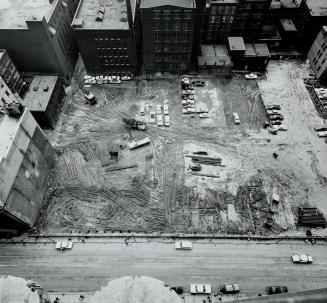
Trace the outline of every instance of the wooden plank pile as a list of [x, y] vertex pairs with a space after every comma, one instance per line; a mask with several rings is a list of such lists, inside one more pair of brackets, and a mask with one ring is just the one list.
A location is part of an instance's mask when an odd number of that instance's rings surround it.
[[318, 227], [322, 227], [325, 228], [326, 226], [326, 220], [321, 213], [317, 208], [298, 208], [298, 224], [304, 226]]
[[190, 157], [193, 163], [201, 164], [206, 165], [219, 166], [223, 167], [226, 166], [222, 164], [222, 160], [221, 158], [217, 158], [200, 155], [186, 155], [186, 157]]

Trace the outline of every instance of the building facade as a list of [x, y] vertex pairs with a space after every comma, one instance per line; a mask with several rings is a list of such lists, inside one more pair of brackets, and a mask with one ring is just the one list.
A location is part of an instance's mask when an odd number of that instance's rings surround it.
[[137, 11], [139, 0], [105, 0], [98, 5], [94, 5], [94, 1], [86, 0], [82, 0], [79, 5], [73, 23], [74, 34], [78, 44], [79, 48], [87, 73], [91, 75], [100, 75], [107, 74], [111, 75], [138, 74], [139, 68], [140, 31]]
[[22, 100], [18, 94], [19, 93], [13, 93], [1, 76], [0, 77], [0, 111], [3, 111], [3, 107], [7, 105], [8, 104], [20, 104]]
[[259, 38], [264, 21], [264, 20], [268, 13], [271, 1], [272, 0], [208, 0], [203, 14], [205, 19], [203, 26], [202, 41], [203, 44], [221, 43], [226, 43], [228, 36], [242, 36], [247, 41], [253, 41], [258, 38]]
[[42, 206], [43, 196], [46, 190], [47, 177], [53, 165], [54, 149], [47, 139], [29, 111], [25, 109], [21, 117], [18, 118], [0, 114], [0, 200], [0, 224], [1, 228], [9, 226], [22, 226], [31, 227], [35, 222]]
[[5, 50], [0, 50], [0, 76], [10, 89], [12, 93], [18, 93], [18, 94], [22, 91], [23, 85], [23, 79], [17, 69], [15, 65], [10, 58], [7, 51]]
[[160, 72], [181, 72], [189, 70], [191, 66], [193, 45], [194, 27], [196, 7], [195, 1], [191, 0], [164, 0], [159, 3], [154, 0], [143, 0], [141, 4], [141, 14], [143, 38], [143, 63], [144, 69], [147, 73]]
[[310, 63], [311, 67], [314, 72], [316, 77], [319, 79], [327, 80], [327, 26], [323, 26], [318, 34], [315, 39], [308, 53], [308, 59]]
[[15, 0], [7, 1], [5, 5], [1, 5], [0, 12], [0, 47], [7, 50], [10, 56], [15, 63], [18, 69], [22, 72], [32, 72], [52, 74], [58, 74], [68, 83], [72, 76], [78, 55], [78, 50], [77, 45], [73, 37], [73, 33], [71, 25], [73, 18], [73, 14], [77, 7], [79, 0], [65, 0], [60, 1], [48, 0], [40, 0], [36, 2], [32, 0], [21, 1]]

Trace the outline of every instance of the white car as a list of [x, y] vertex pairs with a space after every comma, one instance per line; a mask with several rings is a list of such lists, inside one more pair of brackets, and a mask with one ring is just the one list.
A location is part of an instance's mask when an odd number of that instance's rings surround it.
[[56, 248], [57, 250], [61, 250], [72, 249], [73, 245], [73, 242], [71, 241], [63, 241], [61, 242], [56, 242]]
[[194, 94], [191, 94], [187, 96], [188, 99], [193, 100], [194, 100]]
[[141, 102], [139, 111], [140, 115], [144, 116], [145, 114], [145, 106], [143, 102]]
[[157, 114], [157, 125], [159, 126], [163, 126], [163, 116], [161, 114]]
[[164, 115], [164, 124], [167, 128], [168, 127], [170, 126], [170, 116], [168, 115]]
[[164, 115], [169, 115], [169, 108], [167, 104], [166, 103], [163, 107]]
[[123, 81], [127, 81], [131, 80], [131, 77], [129, 76], [122, 76], [121, 80]]
[[293, 263], [312, 263], [313, 261], [313, 260], [312, 256], [304, 254], [294, 254], [293, 253], [292, 258]]
[[247, 79], [257, 79], [258, 77], [256, 74], [252, 73], [248, 74], [246, 74], [245, 77]]
[[111, 80], [109, 82], [112, 84], [120, 84], [121, 82], [122, 81], [118, 78], [114, 78], [113, 79], [114, 75]]
[[233, 117], [235, 125], [236, 124], [240, 124], [240, 120], [239, 115], [235, 112], [233, 112]]
[[180, 250], [192, 250], [192, 242], [190, 241], [176, 241], [175, 244], [175, 249]]
[[191, 284], [190, 287], [190, 293], [193, 294], [211, 294], [211, 285], [207, 284]]
[[149, 123], [155, 123], [155, 112], [151, 111], [153, 112], [150, 112], [150, 119]]
[[209, 118], [209, 117], [208, 113], [200, 113], [199, 116], [199, 118]]
[[191, 113], [195, 113], [196, 112], [195, 107], [188, 107], [187, 110], [187, 112]]
[[161, 105], [156, 105], [156, 110], [157, 114], [161, 114]]

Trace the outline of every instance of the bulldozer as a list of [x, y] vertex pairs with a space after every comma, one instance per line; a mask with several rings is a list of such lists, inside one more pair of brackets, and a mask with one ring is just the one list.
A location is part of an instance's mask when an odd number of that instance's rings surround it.
[[137, 120], [135, 119], [131, 119], [123, 118], [122, 120], [125, 124], [126, 126], [129, 130], [134, 129], [142, 130], [146, 130], [147, 126], [146, 127], [146, 122]]

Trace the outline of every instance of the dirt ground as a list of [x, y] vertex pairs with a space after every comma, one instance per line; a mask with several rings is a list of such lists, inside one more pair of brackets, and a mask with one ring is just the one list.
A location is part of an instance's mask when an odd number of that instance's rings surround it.
[[[302, 80], [309, 72], [307, 66], [299, 62], [273, 62], [268, 65], [267, 73], [257, 80], [245, 80], [242, 75], [235, 75], [230, 79], [222, 79], [210, 76], [200, 78], [205, 81], [205, 87], [195, 87], [195, 108], [208, 110], [209, 118], [200, 119], [197, 114], [182, 115], [180, 77], [172, 76], [166, 79], [135, 80], [116, 85], [108, 84], [89, 88], [97, 97], [98, 103], [93, 107], [84, 103], [84, 96], [79, 87], [85, 72], [81, 62], [77, 66], [72, 88], [73, 94], [67, 97], [66, 104], [56, 130], [47, 134], [57, 149], [56, 165], [52, 173], [47, 196], [37, 227], [41, 232], [96, 231], [170, 232], [183, 233], [246, 233], [269, 234], [296, 230], [296, 210], [299, 205], [316, 205], [326, 216], [327, 144], [316, 136], [313, 127], [322, 124], [323, 120], [317, 114]], [[280, 104], [289, 131], [271, 135], [262, 126], [267, 119], [263, 104]], [[200, 151], [206, 151], [208, 156], [222, 159], [221, 166], [203, 165], [198, 176], [190, 171], [191, 158], [187, 156]], [[168, 104], [171, 118], [171, 127], [161, 127], [150, 123], [150, 112], [156, 111], [156, 105]], [[132, 130], [130, 135], [121, 118], [142, 118], [148, 122], [146, 131]], [[146, 137], [150, 137], [150, 144], [134, 150], [129, 150], [127, 143]], [[271, 203], [273, 193], [280, 194], [280, 203], [276, 206]], [[238, 112], [241, 122], [235, 126], [232, 116], [232, 112]], [[145, 116], [141, 117], [139, 111], [141, 101], [145, 106]], [[119, 151], [118, 161], [111, 158], [110, 151]], [[118, 166], [134, 166], [127, 169], [113, 170]], [[272, 152], [279, 152], [277, 160], [272, 157]]]

